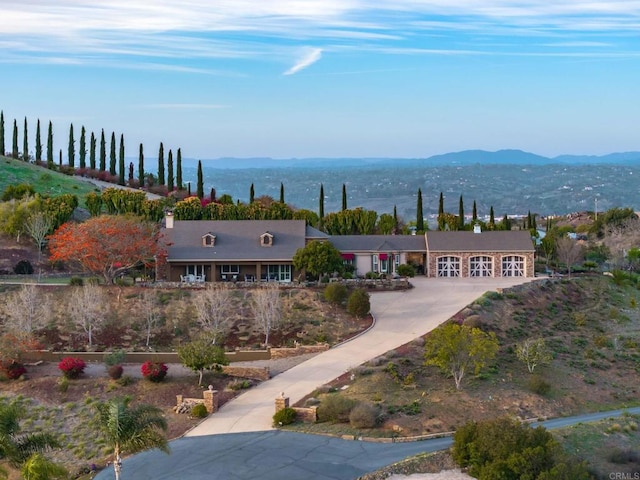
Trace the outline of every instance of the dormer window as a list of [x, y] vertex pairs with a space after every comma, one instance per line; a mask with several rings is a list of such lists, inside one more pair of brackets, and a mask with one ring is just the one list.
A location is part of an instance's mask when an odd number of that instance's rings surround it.
[[265, 247], [269, 247], [273, 245], [273, 242], [274, 236], [268, 232], [266, 232], [260, 236], [260, 242], [261, 246]]
[[212, 233], [210, 232], [202, 236], [202, 245], [205, 247], [213, 247], [215, 246], [215, 242], [216, 236]]

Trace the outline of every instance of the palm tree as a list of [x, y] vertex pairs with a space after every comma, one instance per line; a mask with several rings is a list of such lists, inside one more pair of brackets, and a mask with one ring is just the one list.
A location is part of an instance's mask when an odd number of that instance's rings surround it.
[[0, 459], [6, 459], [12, 467], [19, 468], [34, 454], [43, 452], [51, 448], [59, 447], [57, 440], [49, 433], [20, 434], [20, 429], [19, 420], [24, 417], [24, 409], [14, 403], [4, 405], [0, 405]]
[[130, 407], [131, 397], [122, 397], [97, 404], [99, 427], [103, 436], [107, 443], [114, 451], [113, 455], [115, 475], [116, 480], [120, 480], [121, 464], [121, 455], [125, 453], [133, 454], [148, 449], [158, 448], [164, 452], [169, 453], [168, 443], [164, 434], [168, 426], [162, 415], [162, 410], [154, 406], [143, 404]]

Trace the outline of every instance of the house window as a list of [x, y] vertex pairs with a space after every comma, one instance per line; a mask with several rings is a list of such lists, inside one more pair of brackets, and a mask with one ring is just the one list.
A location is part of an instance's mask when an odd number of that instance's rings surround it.
[[240, 272], [240, 266], [238, 265], [226, 265], [224, 264], [220, 266], [221, 272], [221, 274], [239, 274]]
[[266, 232], [260, 236], [261, 246], [268, 247], [269, 247], [273, 245], [273, 235], [268, 232]]
[[206, 233], [202, 238], [202, 242], [203, 246], [208, 247], [213, 247], [215, 246], [215, 242], [216, 236], [210, 233]]
[[472, 277], [493, 277], [493, 259], [488, 256], [476, 256], [470, 258], [469, 262], [469, 275]]
[[525, 258], [521, 256], [511, 255], [513, 256], [506, 256], [502, 258], [502, 277], [525, 277]]
[[193, 265], [189, 265], [185, 266], [185, 274], [187, 275], [200, 276], [204, 276], [205, 274], [205, 265], [199, 265], [195, 264]]
[[446, 256], [437, 258], [437, 277], [458, 277], [461, 275], [460, 262], [460, 258], [452, 256]]
[[292, 276], [292, 265], [267, 265], [267, 281], [291, 282]]
[[396, 268], [397, 270], [397, 268], [400, 264], [401, 257], [400, 254], [395, 254], [394, 257], [394, 261]]
[[372, 271], [377, 273], [379, 271], [378, 268], [378, 255], [374, 254], [373, 256], [372, 254]]

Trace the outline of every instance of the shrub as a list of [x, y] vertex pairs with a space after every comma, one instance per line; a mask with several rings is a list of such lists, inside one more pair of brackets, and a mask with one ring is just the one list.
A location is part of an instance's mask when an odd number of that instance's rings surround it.
[[323, 295], [326, 301], [333, 304], [339, 305], [343, 304], [346, 300], [348, 295], [348, 291], [345, 285], [338, 283], [331, 283], [324, 288]]
[[162, 381], [165, 377], [169, 368], [163, 363], [159, 362], [147, 361], [141, 367], [141, 372], [144, 378], [153, 382], [157, 383]]
[[361, 289], [355, 289], [351, 294], [348, 299], [347, 304], [347, 312], [357, 317], [363, 317], [370, 313], [370, 303], [369, 294], [365, 290]]
[[123, 373], [123, 367], [120, 365], [112, 365], [108, 367], [107, 371], [110, 378], [114, 380], [117, 380], [121, 378]]
[[529, 390], [535, 393], [540, 395], [544, 395], [548, 394], [551, 388], [551, 384], [538, 375], [533, 375], [528, 382], [528, 386]]
[[402, 264], [398, 266], [397, 271], [398, 274], [403, 277], [414, 277], [416, 273], [416, 270], [414, 266], [409, 264]]
[[356, 404], [356, 401], [350, 398], [340, 395], [330, 395], [323, 398], [318, 408], [317, 413], [319, 422], [345, 423], [349, 421], [349, 416], [353, 408]]
[[120, 364], [124, 363], [126, 356], [126, 352], [122, 350], [117, 350], [105, 354], [104, 359], [105, 364], [108, 366], [120, 365]]
[[14, 380], [18, 379], [27, 372], [27, 371], [23, 364], [19, 363], [20, 362], [11, 361], [11, 363], [5, 364], [0, 364], [0, 371], [5, 375], [7, 379]]
[[58, 380], [57, 385], [59, 392], [63, 393], [67, 392], [67, 391], [69, 387], [69, 381], [68, 377], [64, 376]]
[[631, 463], [640, 463], [640, 455], [635, 451], [630, 449], [624, 450], [618, 448], [614, 448], [608, 455], [608, 461], [614, 464], [621, 465]]
[[190, 415], [195, 418], [204, 418], [208, 416], [208, 413], [204, 404], [199, 403], [195, 405], [191, 408]]
[[135, 381], [134, 380], [131, 376], [127, 375], [123, 375], [123, 376], [115, 381], [121, 386], [125, 387], [133, 383]]
[[371, 428], [375, 427], [378, 421], [380, 411], [377, 405], [365, 402], [361, 402], [354, 406], [349, 415], [349, 422], [352, 427], [357, 428]]
[[14, 267], [14, 273], [17, 274], [22, 274], [29, 275], [33, 274], [34, 270], [32, 264], [27, 260], [20, 260]]
[[76, 379], [83, 373], [86, 366], [85, 362], [81, 358], [68, 357], [64, 357], [58, 364], [58, 369], [62, 371], [64, 377], [70, 379]]
[[71, 286], [83, 286], [84, 284], [83, 278], [75, 276], [73, 277], [71, 277], [69, 284]]
[[286, 407], [276, 412], [273, 416], [273, 426], [282, 426], [291, 424], [295, 421], [297, 414], [296, 410], [290, 407]]
[[251, 387], [251, 382], [248, 380], [241, 380], [237, 379], [235, 380], [234, 380], [228, 384], [228, 388], [235, 391], [245, 389], [247, 389]]

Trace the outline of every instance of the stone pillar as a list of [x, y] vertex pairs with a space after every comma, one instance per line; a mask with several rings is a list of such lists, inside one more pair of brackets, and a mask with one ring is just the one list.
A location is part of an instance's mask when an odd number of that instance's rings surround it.
[[176, 395], [176, 405], [179, 406], [183, 403], [184, 396], [182, 395]]
[[218, 391], [214, 390], [212, 385], [209, 385], [208, 390], [203, 392], [204, 404], [208, 413], [210, 414], [216, 412], [218, 409], [219, 398]]
[[275, 399], [275, 411], [277, 412], [284, 409], [289, 407], [289, 397], [285, 397], [283, 392], [281, 392], [281, 395]]

